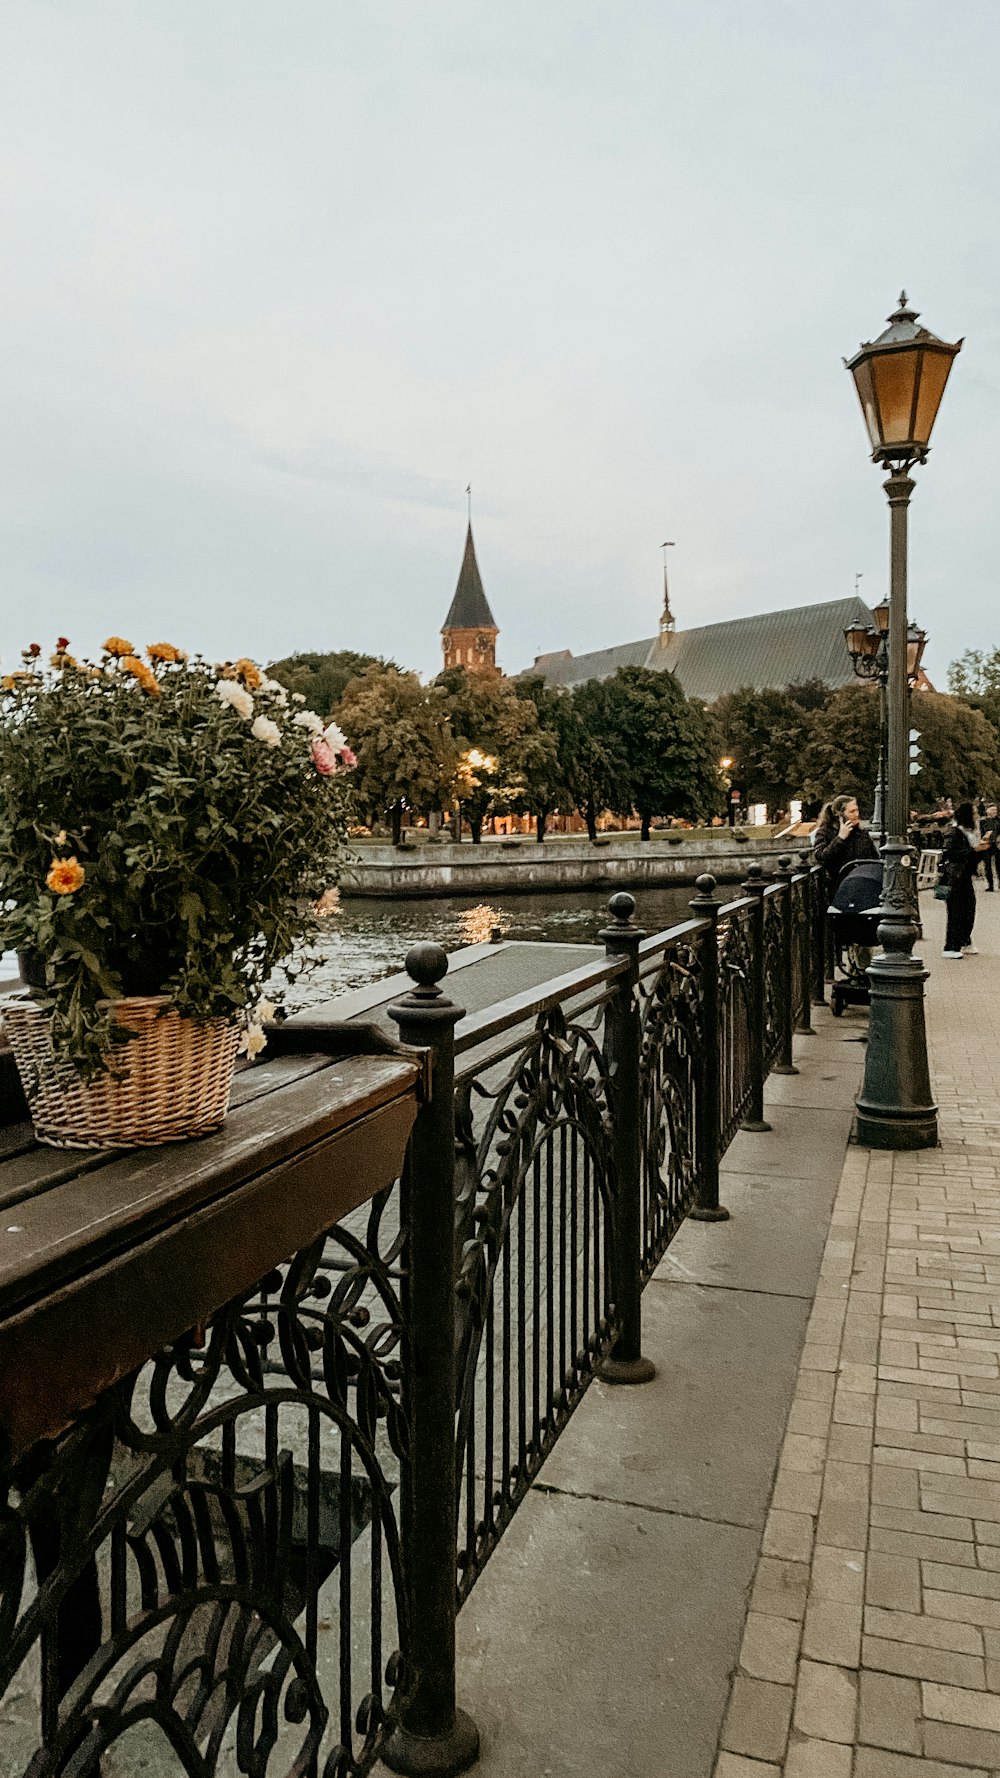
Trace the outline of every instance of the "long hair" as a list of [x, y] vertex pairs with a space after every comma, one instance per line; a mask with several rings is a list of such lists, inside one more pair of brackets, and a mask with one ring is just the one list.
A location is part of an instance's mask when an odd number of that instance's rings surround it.
[[856, 799], [852, 793], [841, 793], [832, 798], [823, 805], [818, 820], [818, 827], [832, 826], [838, 824], [847, 805]]
[[958, 805], [953, 817], [955, 826], [960, 829], [974, 830], [976, 826], [976, 818], [971, 802], [966, 801]]

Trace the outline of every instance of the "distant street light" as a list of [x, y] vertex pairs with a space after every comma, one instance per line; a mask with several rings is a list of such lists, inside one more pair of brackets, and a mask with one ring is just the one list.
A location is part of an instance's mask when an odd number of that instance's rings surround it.
[[[872, 821], [872, 826], [879, 835], [880, 846], [885, 844], [886, 836], [885, 812], [885, 784], [887, 709], [889, 601], [884, 599], [873, 611], [874, 623], [868, 626], [859, 623], [844, 628], [845, 641], [856, 675], [863, 680], [877, 682], [879, 689], [879, 752]], [[920, 663], [927, 639], [925, 631], [910, 623], [908, 627], [907, 654], [907, 684], [912, 691], [919, 678]]]
[[937, 1116], [930, 1090], [923, 997], [926, 970], [912, 952], [920, 928], [913, 852], [908, 844], [909, 802], [907, 678], [918, 670], [924, 639], [922, 631], [912, 633], [907, 621], [907, 507], [915, 485], [908, 471], [926, 461], [931, 433], [952, 364], [963, 343], [947, 344], [922, 327], [904, 292], [886, 330], [845, 362], [854, 379], [871, 444], [873, 460], [891, 471], [884, 484], [891, 511], [890, 597], [885, 626], [887, 653], [887, 754], [886, 821], [889, 837], [881, 848], [884, 867], [878, 938], [882, 949], [867, 971], [871, 988], [871, 1015], [863, 1088], [857, 1102], [856, 1134], [860, 1143], [876, 1148], [911, 1149], [937, 1145]]

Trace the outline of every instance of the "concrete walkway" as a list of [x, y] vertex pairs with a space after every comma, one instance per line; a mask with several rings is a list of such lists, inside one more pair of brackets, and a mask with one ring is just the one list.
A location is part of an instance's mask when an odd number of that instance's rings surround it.
[[932, 968], [928, 1008], [932, 1072], [941, 1113], [941, 1148], [897, 1156], [852, 1149], [844, 1166], [793, 1401], [714, 1778], [999, 1778], [1000, 1758], [1000, 895], [980, 895], [976, 936], [983, 954], [954, 964], [941, 959], [944, 907], [923, 896], [924, 953]]
[[593, 1385], [459, 1617], [459, 1699], [481, 1726], [483, 1778], [710, 1778], [827, 1232], [829, 1214], [842, 1172], [863, 1055], [858, 1039], [867, 1021], [857, 1012], [837, 1022], [819, 1012], [815, 1037], [795, 1039], [800, 1075], [771, 1080], [767, 1094], [771, 1134], [738, 1136], [726, 1159], [722, 1195], [734, 1214], [728, 1224], [685, 1224], [644, 1296], [644, 1348], [658, 1365], [654, 1382], [636, 1390]]

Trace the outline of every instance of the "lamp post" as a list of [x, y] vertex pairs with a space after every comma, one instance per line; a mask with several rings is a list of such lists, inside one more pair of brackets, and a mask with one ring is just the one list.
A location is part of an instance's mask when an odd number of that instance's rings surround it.
[[937, 1145], [937, 1114], [930, 1090], [923, 997], [926, 973], [921, 960], [911, 953], [920, 929], [914, 858], [908, 843], [909, 805], [907, 678], [911, 655], [920, 656], [907, 619], [907, 507], [915, 485], [909, 471], [927, 458], [930, 437], [949, 372], [963, 341], [950, 345], [920, 326], [904, 292], [886, 330], [873, 342], [864, 344], [846, 364], [853, 376], [871, 441], [873, 462], [890, 469], [885, 485], [891, 515], [891, 572], [887, 633], [887, 725], [885, 813], [888, 836], [881, 849], [884, 869], [878, 931], [881, 950], [867, 971], [871, 989], [871, 1017], [863, 1087], [857, 1102], [856, 1136], [860, 1143], [876, 1148], [911, 1149]]
[[[873, 610], [874, 625], [857, 624], [847, 627], [843, 633], [856, 676], [864, 680], [877, 682], [879, 690], [879, 749], [872, 824], [879, 835], [879, 845], [884, 846], [886, 838], [885, 811], [885, 781], [887, 710], [889, 601], [884, 599]], [[907, 684], [911, 692], [919, 678], [920, 665], [927, 638], [926, 633], [911, 623], [908, 627], [907, 654]]]

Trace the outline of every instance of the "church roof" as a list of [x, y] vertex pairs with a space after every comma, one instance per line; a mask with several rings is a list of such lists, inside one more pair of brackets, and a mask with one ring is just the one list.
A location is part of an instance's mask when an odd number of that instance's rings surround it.
[[468, 527], [464, 555], [454, 596], [442, 629], [479, 629], [498, 630], [484, 591], [476, 556], [470, 522]]
[[538, 657], [532, 670], [553, 684], [571, 687], [591, 679], [607, 679], [621, 666], [636, 665], [675, 672], [686, 695], [709, 702], [745, 686], [779, 688], [817, 678], [833, 689], [854, 681], [853, 667], [844, 642], [844, 629], [855, 622], [872, 623], [872, 613], [860, 598], [855, 597], [741, 618], [692, 629], [669, 632], [644, 640], [574, 657], [568, 650]]

